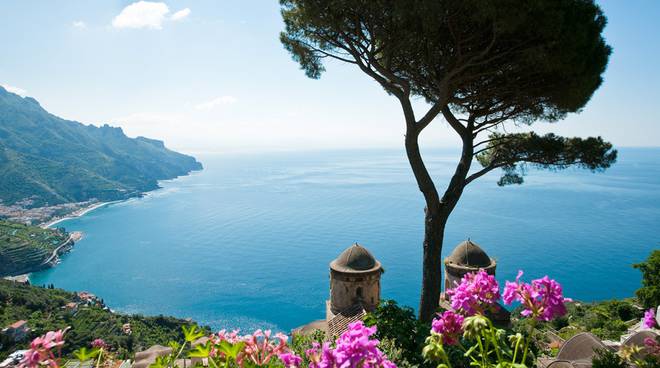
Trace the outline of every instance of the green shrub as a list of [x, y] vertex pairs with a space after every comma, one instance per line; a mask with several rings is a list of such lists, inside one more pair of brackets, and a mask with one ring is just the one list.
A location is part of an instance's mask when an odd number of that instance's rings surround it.
[[656, 306], [660, 305], [660, 250], [654, 250], [649, 256], [647, 260], [638, 264], [632, 266], [642, 271], [642, 287], [635, 292], [641, 304], [646, 308], [656, 307]]
[[382, 302], [378, 308], [364, 318], [365, 324], [369, 326], [377, 325], [378, 329], [376, 337], [381, 340], [388, 340], [389, 345], [385, 346], [383, 351], [389, 356], [394, 355], [399, 357], [391, 359], [399, 366], [413, 365], [418, 366], [424, 366], [425, 364], [421, 354], [426, 338], [429, 334], [430, 326], [419, 321], [416, 317], [412, 308], [399, 306], [394, 300], [387, 300]]
[[595, 355], [592, 359], [592, 368], [628, 368], [628, 366], [624, 360], [620, 356], [614, 352], [608, 349], [598, 349]]

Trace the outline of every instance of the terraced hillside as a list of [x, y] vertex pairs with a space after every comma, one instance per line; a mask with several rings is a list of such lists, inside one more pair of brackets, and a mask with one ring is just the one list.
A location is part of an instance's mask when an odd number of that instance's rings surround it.
[[[27, 348], [31, 339], [50, 331], [71, 327], [65, 336], [67, 342], [62, 353], [66, 357], [70, 357], [73, 351], [82, 347], [89, 347], [92, 340], [102, 338], [120, 358], [131, 358], [135, 352], [143, 350], [154, 344], [165, 344], [169, 341], [181, 341], [183, 337], [181, 326], [190, 324], [191, 322], [171, 317], [159, 316], [149, 317], [137, 315], [129, 315], [114, 313], [104, 306], [101, 300], [97, 298], [98, 302], [90, 302], [73, 293], [59, 289], [53, 289], [31, 286], [0, 279], [0, 329], [19, 320], [25, 320], [31, 330], [27, 339], [17, 342], [6, 340], [0, 334], [0, 362], [12, 351]], [[205, 327], [205, 331], [210, 333], [209, 329]]]
[[0, 276], [15, 275], [28, 272], [37, 268], [50, 258], [55, 250], [61, 245], [69, 239], [69, 234], [63, 231], [52, 229], [44, 229], [36, 226], [32, 226], [0, 220]]

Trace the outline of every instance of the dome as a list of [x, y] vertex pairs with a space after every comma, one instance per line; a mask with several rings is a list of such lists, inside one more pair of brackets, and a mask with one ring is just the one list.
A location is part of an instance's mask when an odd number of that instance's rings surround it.
[[359, 273], [375, 271], [381, 267], [380, 262], [376, 260], [369, 250], [356, 243], [343, 251], [335, 260], [330, 263], [330, 268], [338, 272], [353, 273]]
[[481, 268], [489, 267], [494, 262], [485, 252], [482, 248], [468, 239], [457, 246], [449, 256], [445, 259], [445, 263], [450, 263], [468, 267]]

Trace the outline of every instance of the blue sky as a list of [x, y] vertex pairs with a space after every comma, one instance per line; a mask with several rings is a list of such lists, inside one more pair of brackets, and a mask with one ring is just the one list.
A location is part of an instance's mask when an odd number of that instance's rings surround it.
[[[331, 64], [320, 80], [308, 80], [279, 43], [278, 34], [282, 29], [278, 1], [167, 1], [159, 4], [133, 5], [135, 1], [57, 1], [5, 0], [0, 3], [0, 32], [3, 36], [0, 58], [0, 83], [37, 99], [50, 112], [65, 118], [98, 125], [106, 123], [119, 126], [130, 136], [142, 135], [165, 140], [169, 147], [192, 153], [235, 151], [300, 150], [333, 148], [400, 147], [403, 139], [403, 121], [398, 104], [370, 79], [349, 65]], [[537, 124], [536, 130], [574, 136], [601, 135], [619, 146], [657, 146], [660, 135], [660, 73], [657, 69], [660, 58], [660, 2], [653, 0], [599, 0], [609, 20], [605, 34], [614, 51], [603, 85], [582, 113], [555, 124]], [[443, 121], [438, 120], [424, 133], [423, 144], [427, 147], [450, 147], [459, 142]], [[424, 103], [418, 102], [415, 108], [424, 109]]]

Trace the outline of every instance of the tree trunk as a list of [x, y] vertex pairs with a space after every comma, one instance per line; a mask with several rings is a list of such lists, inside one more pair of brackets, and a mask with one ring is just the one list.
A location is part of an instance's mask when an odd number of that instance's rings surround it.
[[431, 322], [438, 307], [442, 284], [442, 259], [441, 255], [443, 243], [445, 226], [448, 216], [443, 216], [440, 214], [433, 214], [427, 207], [425, 217], [425, 232], [423, 246], [423, 267], [422, 286], [419, 309], [419, 319], [425, 322]]
[[442, 285], [442, 260], [441, 256], [443, 244], [445, 226], [450, 215], [458, 202], [465, 186], [465, 181], [471, 165], [473, 152], [473, 144], [471, 134], [463, 138], [463, 148], [460, 160], [441, 200], [435, 186], [423, 162], [419, 148], [418, 139], [419, 132], [414, 132], [407, 131], [405, 143], [407, 156], [420, 190], [424, 196], [426, 202], [423, 253], [423, 268], [422, 287], [419, 308], [419, 320], [427, 322], [431, 322], [438, 307]]

